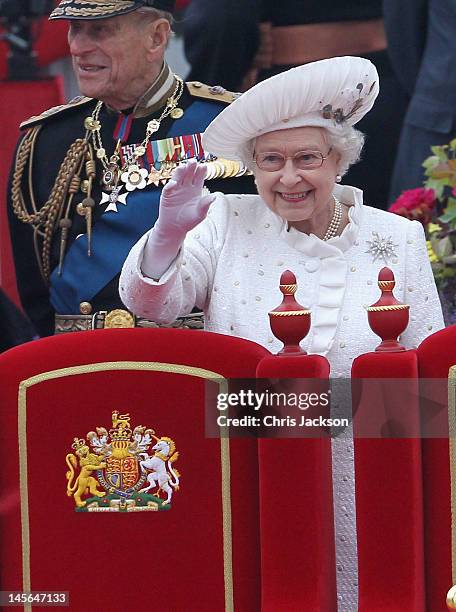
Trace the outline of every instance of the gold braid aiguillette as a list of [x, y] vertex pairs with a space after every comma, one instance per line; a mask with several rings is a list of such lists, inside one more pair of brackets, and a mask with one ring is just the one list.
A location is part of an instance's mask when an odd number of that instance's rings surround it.
[[11, 188], [13, 212], [19, 220], [26, 224], [31, 225], [34, 231], [34, 239], [36, 244], [42, 239], [41, 254], [37, 246], [36, 253], [37, 261], [44, 280], [48, 284], [50, 275], [50, 257], [52, 236], [62, 217], [65, 204], [68, 195], [72, 196], [70, 190], [72, 179], [81, 172], [83, 161], [90, 145], [86, 139], [78, 139], [70, 146], [60, 167], [54, 184], [48, 199], [39, 210], [37, 208], [32, 183], [29, 179], [29, 193], [32, 212], [28, 211], [22, 188], [22, 184], [27, 164], [29, 168], [29, 175], [32, 176], [33, 156], [34, 144], [41, 126], [29, 130], [20, 143], [16, 155]]

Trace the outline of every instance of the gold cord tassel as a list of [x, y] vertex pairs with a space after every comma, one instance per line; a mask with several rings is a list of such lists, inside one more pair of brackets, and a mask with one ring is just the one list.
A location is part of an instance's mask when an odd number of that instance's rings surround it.
[[85, 212], [86, 225], [87, 231], [87, 244], [88, 242], [87, 253], [88, 257], [90, 257], [92, 252], [91, 246], [92, 244], [92, 225], [93, 227], [92, 218], [92, 211], [95, 206], [95, 202], [92, 197], [87, 197], [81, 203], [83, 208]]
[[59, 221], [59, 225], [61, 229], [60, 246], [59, 258], [58, 275], [61, 276], [63, 267], [63, 261], [65, 253], [69, 230], [71, 228], [72, 222], [69, 218], [64, 218]]
[[92, 238], [93, 216], [93, 210], [95, 206], [95, 202], [91, 196], [92, 185], [96, 175], [96, 165], [93, 157], [93, 153], [90, 148], [86, 156], [86, 162], [85, 164], [86, 174], [88, 178], [87, 196], [81, 203], [85, 212], [87, 235], [87, 254], [90, 258], [92, 251]]

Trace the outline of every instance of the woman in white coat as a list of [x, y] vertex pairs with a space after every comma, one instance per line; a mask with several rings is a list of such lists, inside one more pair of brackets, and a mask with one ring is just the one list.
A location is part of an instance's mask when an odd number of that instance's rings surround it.
[[300, 66], [258, 84], [225, 109], [208, 127], [203, 138], [204, 149], [224, 159], [242, 160], [254, 173], [259, 195], [231, 196], [204, 193], [205, 166], [192, 161], [175, 169], [173, 179], [164, 187], [157, 224], [133, 248], [125, 263], [120, 281], [120, 294], [126, 306], [135, 314], [166, 324], [198, 307], [205, 311], [205, 329], [254, 340], [275, 353], [282, 345], [270, 332], [267, 313], [282, 300], [278, 287], [281, 273], [288, 268], [296, 274], [298, 285], [297, 300], [312, 311], [312, 328], [302, 345], [308, 352], [326, 356], [331, 365], [331, 376], [349, 376], [352, 361], [359, 354], [373, 350], [379, 341], [368, 325], [365, 307], [379, 299], [377, 280], [379, 270], [386, 265], [393, 270], [396, 280], [395, 297], [410, 305], [410, 322], [400, 341], [408, 347], [417, 346], [426, 336], [443, 327], [442, 312], [428, 259], [422, 225], [363, 204], [361, 190], [338, 184], [350, 165], [359, 159], [364, 136], [352, 127], [372, 107], [379, 89], [376, 68], [365, 58], [339, 57]]

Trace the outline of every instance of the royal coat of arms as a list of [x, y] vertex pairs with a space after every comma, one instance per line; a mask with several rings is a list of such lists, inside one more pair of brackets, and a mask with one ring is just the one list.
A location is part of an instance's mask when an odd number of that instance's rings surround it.
[[66, 462], [69, 469], [66, 474], [67, 482], [67, 495], [74, 498], [76, 512], [120, 512], [165, 510], [170, 508], [173, 492], [179, 489], [180, 474], [173, 466], [179, 456], [174, 441], [167, 436], [157, 437], [154, 430], [139, 425], [132, 430], [130, 426], [130, 415], [113, 411], [112, 416], [112, 427], [109, 431], [103, 427], [96, 427], [95, 431], [88, 432], [85, 439], [75, 437], [72, 446], [74, 453], [67, 454]]

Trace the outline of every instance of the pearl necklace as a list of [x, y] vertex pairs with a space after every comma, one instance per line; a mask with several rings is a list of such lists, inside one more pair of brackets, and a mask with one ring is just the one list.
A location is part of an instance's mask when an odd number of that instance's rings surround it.
[[339, 200], [333, 195], [334, 203], [335, 203], [334, 212], [331, 220], [325, 234], [322, 239], [323, 241], [327, 241], [337, 235], [339, 230], [342, 218], [342, 206]]

